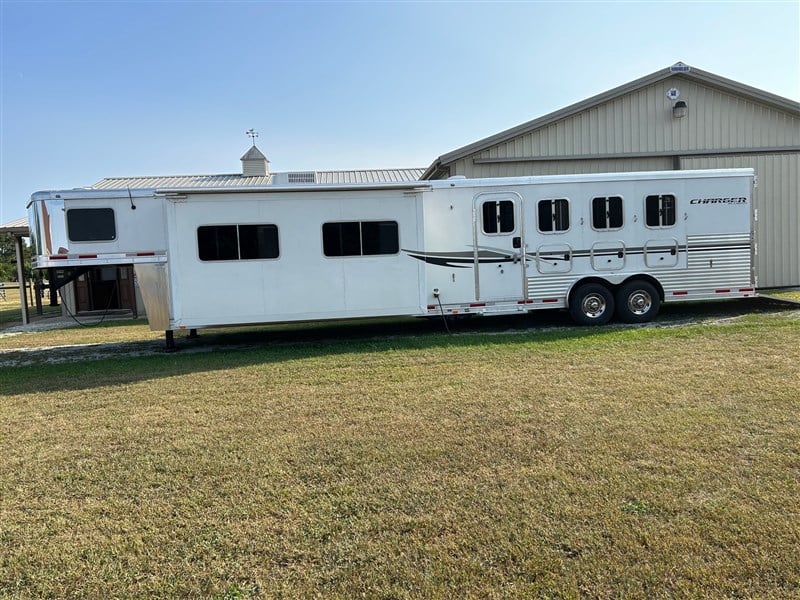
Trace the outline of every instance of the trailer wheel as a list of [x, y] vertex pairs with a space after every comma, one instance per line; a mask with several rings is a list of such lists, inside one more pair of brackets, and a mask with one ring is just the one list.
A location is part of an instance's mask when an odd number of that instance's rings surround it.
[[648, 322], [655, 318], [660, 308], [660, 299], [657, 289], [651, 284], [642, 280], [634, 280], [626, 283], [619, 288], [616, 295], [616, 312], [618, 319], [626, 323], [641, 323]]
[[583, 325], [603, 325], [610, 321], [614, 312], [614, 298], [609, 289], [599, 283], [588, 283], [578, 287], [570, 296], [569, 308], [572, 319], [577, 323]]

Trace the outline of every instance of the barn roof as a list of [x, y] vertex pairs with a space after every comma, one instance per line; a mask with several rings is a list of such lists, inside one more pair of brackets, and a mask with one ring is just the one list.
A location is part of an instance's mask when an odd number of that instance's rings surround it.
[[529, 132], [543, 127], [658, 82], [673, 77], [691, 80], [719, 89], [740, 95], [769, 106], [786, 111], [794, 115], [800, 115], [800, 103], [791, 100], [684, 64], [680, 62], [673, 65], [561, 109], [477, 141], [440, 156], [425, 170], [420, 179], [429, 179], [440, 167], [471, 155]]

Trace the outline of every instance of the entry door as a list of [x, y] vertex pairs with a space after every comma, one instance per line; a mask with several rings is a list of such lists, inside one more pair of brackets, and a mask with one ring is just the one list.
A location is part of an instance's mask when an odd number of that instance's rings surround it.
[[520, 299], [524, 297], [526, 260], [524, 251], [525, 247], [522, 231], [522, 198], [514, 192], [492, 193], [475, 195], [473, 211], [474, 235], [475, 297], [477, 302]]

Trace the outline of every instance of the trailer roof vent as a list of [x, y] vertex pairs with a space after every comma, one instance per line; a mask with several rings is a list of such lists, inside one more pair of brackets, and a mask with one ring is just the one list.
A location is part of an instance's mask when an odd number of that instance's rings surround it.
[[288, 183], [293, 184], [311, 184], [316, 183], [316, 176], [315, 172], [296, 172], [292, 173], [288, 173]]
[[254, 144], [241, 158], [244, 177], [265, 176], [269, 175], [269, 161]]

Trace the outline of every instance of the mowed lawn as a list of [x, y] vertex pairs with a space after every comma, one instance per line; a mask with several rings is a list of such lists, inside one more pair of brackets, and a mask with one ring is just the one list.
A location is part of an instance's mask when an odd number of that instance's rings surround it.
[[1, 369], [0, 382], [0, 597], [418, 598], [800, 598], [800, 315], [789, 310], [755, 314], [710, 324], [652, 328], [622, 327], [444, 333], [433, 327], [405, 334], [317, 337], [271, 343], [268, 333], [248, 348], [214, 337], [214, 352], [193, 352]]

